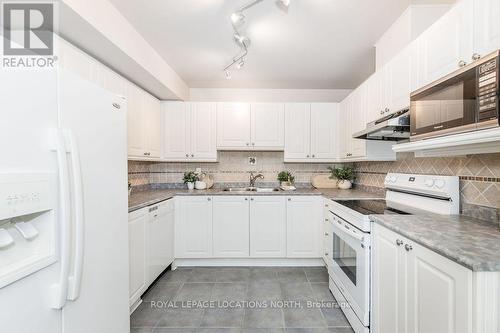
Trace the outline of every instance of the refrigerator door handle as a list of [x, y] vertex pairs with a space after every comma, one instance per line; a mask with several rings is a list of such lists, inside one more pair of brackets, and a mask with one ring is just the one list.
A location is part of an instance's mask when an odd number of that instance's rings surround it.
[[67, 161], [67, 153], [64, 134], [59, 128], [55, 133], [56, 149], [58, 167], [59, 199], [60, 204], [59, 229], [59, 239], [60, 266], [59, 281], [51, 286], [52, 300], [51, 308], [60, 309], [65, 305], [67, 296], [68, 286], [68, 278], [70, 262], [71, 241], [70, 200], [69, 177]]
[[83, 192], [81, 168], [79, 152], [77, 140], [73, 132], [67, 130], [66, 132], [70, 147], [71, 153], [72, 175], [74, 195], [74, 204], [75, 228], [74, 261], [72, 269], [68, 279], [68, 291], [67, 300], [74, 301], [78, 299], [80, 291], [83, 267], [84, 253], [84, 217], [83, 196]]

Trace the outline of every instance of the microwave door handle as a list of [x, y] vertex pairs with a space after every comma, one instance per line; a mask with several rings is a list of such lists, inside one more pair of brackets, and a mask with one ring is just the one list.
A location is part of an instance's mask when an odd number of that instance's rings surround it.
[[73, 185], [75, 204], [75, 245], [74, 243], [75, 257], [73, 267], [68, 280], [68, 292], [67, 299], [71, 301], [78, 299], [80, 291], [83, 267], [84, 245], [84, 218], [83, 195], [82, 177], [80, 159], [78, 145], [74, 133], [68, 130], [66, 133], [70, 143]]
[[334, 224], [334, 228], [341, 232], [342, 233], [346, 234], [355, 239], [362, 242], [363, 244], [365, 237], [362, 235], [360, 235], [354, 232], [347, 228], [342, 228]]
[[54, 310], [63, 308], [66, 302], [68, 287], [68, 278], [70, 262], [71, 239], [70, 216], [70, 202], [69, 175], [67, 161], [67, 153], [64, 134], [62, 130], [59, 129], [55, 131], [56, 151], [58, 167], [59, 199], [59, 210], [60, 214], [59, 219], [59, 242], [60, 264], [59, 281], [55, 283], [51, 286], [51, 297], [52, 295], [51, 306]]

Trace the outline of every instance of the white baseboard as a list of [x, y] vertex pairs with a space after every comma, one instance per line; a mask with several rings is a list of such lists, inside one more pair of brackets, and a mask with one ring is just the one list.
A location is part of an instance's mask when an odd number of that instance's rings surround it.
[[178, 267], [188, 267], [199, 266], [206, 267], [241, 266], [255, 266], [266, 267], [279, 266], [302, 267], [324, 267], [325, 264], [322, 258], [310, 258], [306, 259], [286, 258], [273, 259], [251, 258], [225, 259], [220, 259], [212, 258], [208, 259], [176, 259], [172, 265], [172, 269], [174, 270]]

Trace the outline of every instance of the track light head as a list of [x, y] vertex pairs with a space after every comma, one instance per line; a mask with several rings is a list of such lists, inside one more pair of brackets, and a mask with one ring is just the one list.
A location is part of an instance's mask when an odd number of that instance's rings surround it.
[[234, 39], [237, 44], [241, 47], [248, 48], [250, 44], [251, 40], [248, 37], [240, 35], [241, 34], [235, 33], [234, 35]]
[[245, 60], [243, 59], [241, 59], [236, 66], [238, 70], [239, 69], [242, 69], [245, 65]]
[[225, 77], [227, 80], [231, 80], [232, 76], [230, 71], [229, 70], [225, 70]]
[[234, 26], [239, 26], [243, 25], [245, 21], [245, 17], [243, 13], [241, 12], [236, 12], [231, 15], [231, 21]]
[[287, 12], [290, 5], [290, 0], [277, 0], [276, 3], [277, 6], [282, 10], [286, 12]]

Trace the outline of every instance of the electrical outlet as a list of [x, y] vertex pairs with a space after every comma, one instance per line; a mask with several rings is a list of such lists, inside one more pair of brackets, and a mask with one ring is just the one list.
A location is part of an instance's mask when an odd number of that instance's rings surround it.
[[256, 158], [257, 157], [248, 157], [248, 163], [251, 165], [255, 165], [257, 161]]

